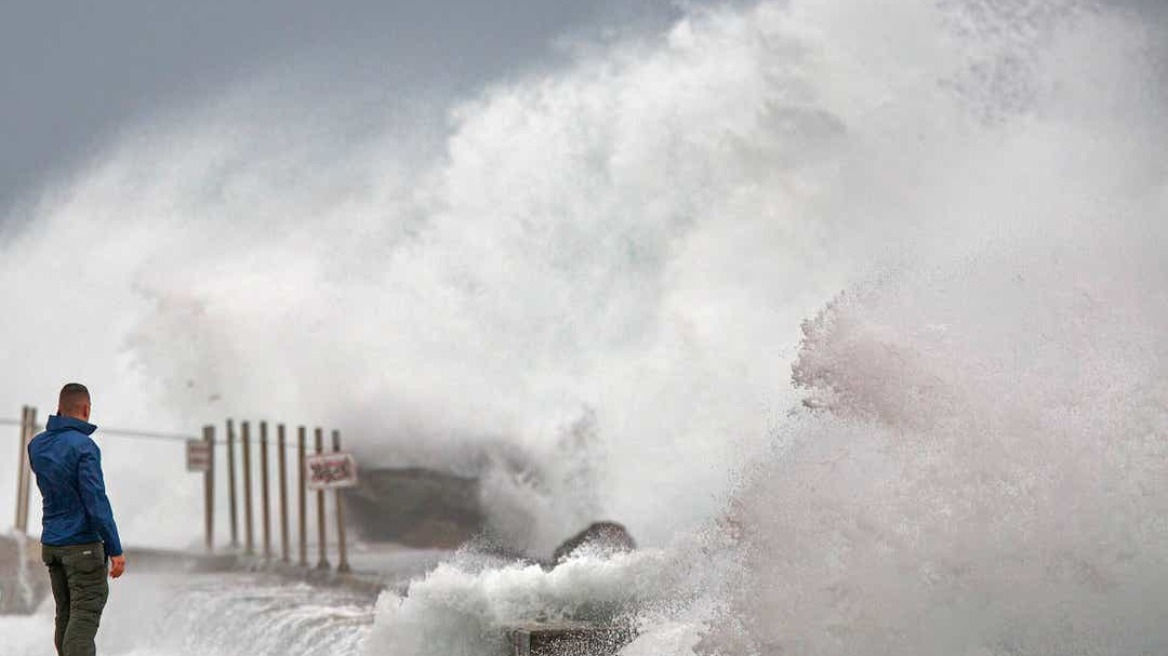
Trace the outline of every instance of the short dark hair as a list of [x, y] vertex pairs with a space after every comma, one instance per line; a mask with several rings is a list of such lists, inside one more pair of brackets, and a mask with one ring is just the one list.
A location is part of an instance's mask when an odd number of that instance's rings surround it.
[[86, 403], [90, 403], [90, 395], [88, 389], [83, 385], [79, 383], [67, 383], [61, 390], [59, 396], [59, 411], [76, 410]]

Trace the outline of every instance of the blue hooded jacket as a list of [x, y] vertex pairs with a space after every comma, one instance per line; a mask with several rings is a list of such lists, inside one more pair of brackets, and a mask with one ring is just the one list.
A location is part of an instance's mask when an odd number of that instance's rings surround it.
[[103, 479], [100, 450], [90, 436], [97, 427], [82, 420], [66, 416], [50, 415], [45, 430], [29, 443], [28, 454], [43, 500], [43, 525], [41, 543], [51, 546], [65, 546], [103, 541], [107, 556], [122, 555], [122, 547]]

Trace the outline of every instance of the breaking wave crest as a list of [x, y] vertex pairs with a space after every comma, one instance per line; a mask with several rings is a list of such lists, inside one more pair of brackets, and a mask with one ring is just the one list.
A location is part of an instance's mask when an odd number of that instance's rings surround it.
[[[1154, 614], [1164, 590], [1166, 406], [1166, 184], [1162, 42], [1134, 5], [1108, 9], [1089, 2], [804, 2], [795, 0], [693, 10], [667, 33], [582, 50], [569, 66], [503, 81], [440, 113], [439, 125], [387, 116], [383, 134], [353, 142], [314, 125], [270, 119], [280, 99], [243, 92], [192, 115], [153, 125], [46, 198], [39, 216], [4, 246], [0, 290], [29, 284], [23, 272], [83, 248], [98, 274], [77, 285], [73, 267], [40, 267], [47, 296], [95, 320], [87, 350], [64, 348], [52, 357], [106, 375], [109, 409], [137, 417], [144, 397], [182, 423], [252, 412], [338, 425], [367, 462], [484, 468], [494, 518], [521, 548], [543, 555], [592, 515], [621, 521], [650, 551], [609, 561], [582, 559], [554, 569], [449, 563], [414, 585], [409, 598], [383, 597], [366, 651], [420, 654], [420, 635], [465, 654], [499, 624], [548, 607], [572, 614], [590, 600], [618, 605], [642, 633], [626, 654], [1070, 654], [1162, 652], [1166, 640]], [[35, 353], [48, 319], [32, 316], [24, 328], [0, 326], [13, 353]], [[115, 484], [166, 490], [158, 472], [125, 472]], [[128, 517], [157, 532], [156, 510]]]

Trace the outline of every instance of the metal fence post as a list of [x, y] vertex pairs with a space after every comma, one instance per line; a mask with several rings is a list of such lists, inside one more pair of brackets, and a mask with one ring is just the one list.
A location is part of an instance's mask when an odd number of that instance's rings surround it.
[[231, 547], [235, 548], [239, 547], [238, 531], [235, 454], [235, 434], [232, 420], [228, 418], [226, 422], [227, 440], [226, 438], [229, 515], [230, 523]]
[[203, 428], [203, 437], [208, 446], [209, 458], [208, 467], [204, 474], [205, 494], [205, 531], [206, 547], [209, 552], [214, 550], [214, 493], [215, 467], [214, 444], [215, 426], [208, 425]]
[[[318, 550], [319, 552], [319, 558], [317, 569], [328, 570], [330, 567], [327, 557], [327, 527], [325, 505], [325, 494], [323, 488], [317, 491]], [[319, 427], [315, 427], [315, 452], [319, 455], [324, 453], [323, 430]]]
[[299, 527], [299, 565], [307, 568], [307, 522], [306, 463], [306, 430], [305, 426], [298, 426], [298, 505]]
[[277, 428], [278, 481], [279, 485], [279, 507], [281, 542], [281, 560], [285, 563], [289, 562], [289, 534], [286, 457], [286, 439], [285, 424], [279, 424]]
[[241, 426], [242, 463], [243, 475], [244, 497], [245, 555], [254, 555], [254, 543], [252, 497], [251, 474], [250, 441], [250, 427], [248, 421], [242, 421]]
[[[335, 518], [337, 526], [339, 563], [337, 569], [338, 573], [347, 573], [351, 571], [347, 556], [346, 533], [343, 499], [344, 488], [336, 488], [334, 494], [336, 507], [335, 512]], [[333, 451], [337, 453], [341, 452], [340, 434], [338, 430], [332, 430], [332, 443]]]
[[266, 560], [271, 558], [270, 513], [269, 474], [268, 440], [267, 421], [261, 421], [259, 425], [260, 430], [261, 472], [261, 484], [262, 520], [263, 556]]

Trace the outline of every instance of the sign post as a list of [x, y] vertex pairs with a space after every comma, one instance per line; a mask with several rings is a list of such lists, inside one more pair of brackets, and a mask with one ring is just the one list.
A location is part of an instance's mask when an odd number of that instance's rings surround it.
[[314, 486], [313, 481], [318, 480], [317, 468], [312, 465], [313, 459], [319, 459], [324, 452], [323, 441], [323, 430], [317, 426], [314, 430], [315, 455], [310, 457], [308, 463], [310, 476], [309, 487], [317, 490], [317, 512], [318, 546], [319, 558], [317, 566], [318, 570], [328, 570], [330, 566], [327, 557], [327, 532], [324, 488], [320, 486]]
[[214, 548], [214, 482], [215, 478], [214, 453], [214, 444], [215, 426], [208, 425], [203, 428], [204, 441], [208, 465], [204, 473], [205, 530], [206, 546], [208, 552], [212, 552]]
[[[308, 487], [317, 491], [320, 496], [327, 490], [334, 490], [338, 543], [338, 553], [339, 559], [337, 571], [341, 573], [349, 573], [351, 569], [348, 562], [343, 502], [341, 495], [341, 489], [357, 486], [358, 480], [358, 469], [353, 455], [341, 451], [339, 431], [332, 431], [332, 453], [319, 452], [308, 457], [306, 464], [308, 472]], [[323, 528], [321, 532], [322, 538], [324, 534]]]
[[203, 439], [191, 439], [186, 441], [186, 471], [202, 473], [204, 480], [204, 495], [205, 543], [208, 551], [213, 550], [214, 462], [213, 454], [214, 438], [214, 426], [203, 426]]
[[344, 482], [344, 486], [338, 486], [334, 489], [335, 505], [335, 511], [338, 539], [338, 554], [339, 560], [337, 569], [338, 573], [347, 573], [351, 571], [347, 556], [347, 546], [343, 499], [342, 498], [343, 487], [351, 486], [356, 484], [357, 470], [356, 464], [351, 455], [341, 453], [340, 431], [332, 430], [332, 444], [334, 456], [343, 455], [348, 458], [341, 463], [338, 480]]

